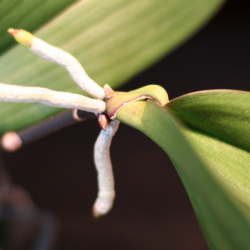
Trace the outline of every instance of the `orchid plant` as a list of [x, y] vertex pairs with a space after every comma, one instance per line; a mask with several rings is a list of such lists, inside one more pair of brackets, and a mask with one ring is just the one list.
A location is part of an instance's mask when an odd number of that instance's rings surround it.
[[[140, 130], [158, 144], [169, 156], [177, 170], [184, 184], [194, 208], [207, 241], [211, 249], [248, 249], [250, 245], [250, 221], [249, 212], [250, 198], [249, 174], [250, 146], [249, 142], [250, 122], [249, 111], [250, 101], [250, 94], [244, 91], [222, 90], [201, 91], [185, 95], [170, 101], [164, 89], [158, 86], [148, 86], [127, 93], [115, 92], [107, 85], [100, 87], [89, 77], [75, 58], [60, 49], [51, 46], [30, 34], [23, 31], [10, 29], [9, 32], [20, 42], [28, 47], [33, 52], [46, 59], [59, 64], [67, 69], [72, 79], [86, 92], [93, 98], [89, 98], [76, 94], [54, 91], [38, 87], [25, 87], [1, 84], [0, 97], [2, 101], [29, 102], [39, 102], [49, 105], [93, 112], [97, 116], [102, 129], [95, 146], [95, 163], [98, 171], [99, 191], [98, 197], [94, 206], [94, 215], [98, 216], [104, 214], [110, 210], [115, 195], [109, 150], [111, 140], [121, 122]], [[127, 1], [107, 1], [107, 9], [103, 10], [102, 2], [98, 0], [91, 1], [81, 1], [68, 10], [63, 17], [59, 17], [48, 27], [38, 33], [45, 37], [51, 35], [51, 41], [59, 46], [63, 36], [67, 40], [74, 27], [74, 23], [58, 36], [53, 38], [54, 33], [60, 27], [67, 24], [72, 17], [77, 19], [85, 13], [93, 29], [86, 29], [85, 35], [90, 39], [85, 41], [79, 34], [67, 44], [61, 47], [69, 48], [74, 43], [76, 51], [81, 40], [89, 50], [85, 56], [93, 58], [94, 62], [88, 61], [86, 71], [94, 72], [97, 67], [96, 79], [104, 79], [113, 87], [119, 82], [125, 81], [129, 77], [156, 60], [163, 52], [169, 51], [172, 44], [177, 44], [189, 34], [199, 24], [215, 11], [221, 3], [221, 1], [191, 1], [180, 0], [179, 4], [187, 3], [185, 11], [191, 9], [182, 34], [182, 29], [165, 39], [168, 30], [169, 22], [161, 23], [157, 18], [161, 16], [165, 20], [167, 12], [175, 5], [170, 1], [131, 1], [128, 5]], [[17, 130], [31, 125], [58, 111], [54, 109], [49, 109], [39, 116], [31, 115], [33, 111], [24, 112], [24, 116], [31, 117], [27, 122], [16, 125], [3, 117], [4, 124], [3, 131]], [[146, 33], [144, 39], [135, 40], [132, 51], [122, 47], [130, 36], [136, 36], [140, 30], [155, 19], [149, 38]], [[148, 12], [147, 22], [140, 21], [135, 27], [127, 23], [127, 14], [134, 9], [136, 4], [142, 8], [137, 9], [143, 17]], [[17, 48], [8, 54], [4, 55], [2, 59], [5, 70], [2, 75], [9, 74], [10, 62], [14, 56], [23, 55], [23, 50]], [[32, 85], [40, 86], [41, 79], [37, 80], [38, 84], [32, 83], [32, 72], [27, 82], [17, 74], [10, 81], [17, 80], [19, 85]], [[101, 13], [98, 27], [94, 27], [97, 21], [92, 19], [91, 9]], [[115, 42], [107, 35], [112, 36], [109, 29], [116, 28], [120, 36]], [[3, 137], [2, 142], [9, 147], [15, 139], [12, 134], [8, 137]], [[112, 52], [116, 54], [111, 61], [106, 61], [107, 65], [100, 63], [105, 56]], [[27, 64], [34, 60], [34, 67], [47, 68], [39, 61], [27, 57]], [[107, 40], [92, 47], [93, 42], [100, 41], [104, 30], [106, 30]], [[140, 54], [141, 46], [155, 44], [145, 53]], [[182, 20], [186, 12], [181, 17], [173, 15], [169, 20], [173, 22]], [[60, 79], [60, 69], [55, 75], [55, 87]], [[128, 33], [119, 33], [120, 29], [124, 24], [128, 29]], [[160, 12], [152, 13], [152, 6], [157, 7]], [[113, 7], [120, 10], [119, 15], [112, 12]], [[14, 115], [20, 111], [15, 106], [10, 106], [15, 110]], [[67, 84], [61, 90], [71, 89]], [[139, 56], [126, 58], [126, 56], [135, 54]], [[47, 76], [43, 76], [42, 79], [46, 84]], [[125, 17], [119, 24], [121, 14]], [[111, 66], [113, 75], [108, 73]], [[95, 59], [99, 55], [99, 65]], [[42, 107], [37, 105], [36, 112]], [[134, 24], [132, 16], [129, 20]], [[113, 13], [107, 17], [106, 13]], [[159, 42], [162, 36], [163, 42]], [[168, 40], [168, 46], [164, 43]]]
[[[95, 144], [94, 160], [98, 174], [98, 184], [99, 188], [98, 197], [93, 208], [93, 213], [96, 218], [105, 214], [111, 209], [115, 195], [114, 186], [114, 181], [109, 151], [111, 141], [119, 126], [119, 121], [114, 120], [117, 112], [126, 105], [134, 101], [145, 99], [153, 99], [161, 106], [165, 106], [168, 101], [168, 96], [164, 89], [159, 86], [153, 85], [142, 88], [124, 95], [124, 93], [115, 92], [106, 84], [103, 89], [88, 76], [76, 58], [62, 50], [48, 44], [24, 30], [15, 30], [11, 28], [7, 31], [16, 38], [16, 41], [28, 48], [32, 52], [45, 59], [58, 64], [63, 67], [66, 68], [74, 82], [79, 86], [87, 93], [96, 99], [93, 99], [75, 94], [60, 92], [38, 87], [29, 87], [12, 85], [0, 83], [0, 101], [9, 102], [39, 102], [50, 106], [83, 110], [89, 112], [96, 114], [102, 130]], [[19, 148], [23, 143], [20, 137], [16, 133], [8, 132], [2, 136], [1, 144], [3, 148], [9, 151], [13, 151]]]

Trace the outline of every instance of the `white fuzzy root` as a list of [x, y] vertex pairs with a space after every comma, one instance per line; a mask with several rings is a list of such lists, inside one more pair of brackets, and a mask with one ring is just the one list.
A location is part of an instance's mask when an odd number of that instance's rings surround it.
[[77, 59], [70, 54], [60, 49], [49, 44], [34, 36], [30, 33], [24, 30], [16, 30], [11, 28], [7, 31], [12, 35], [13, 35], [17, 42], [18, 42], [26, 47], [31, 51], [41, 57], [49, 61], [56, 63], [61, 66], [65, 68], [69, 73], [71, 77], [77, 85], [81, 88], [92, 97], [96, 99], [100, 99], [103, 100], [105, 96], [104, 89], [101, 87], [89, 77]]
[[89, 77], [77, 59], [70, 54], [60, 49], [50, 45], [40, 39], [35, 37], [31, 46], [29, 50], [41, 57], [47, 60], [58, 64], [66, 69], [69, 73], [71, 77], [77, 85], [81, 88], [92, 97], [98, 99], [104, 99], [105, 95], [104, 93], [104, 89], [101, 87]]
[[119, 121], [110, 121], [107, 126], [106, 131], [102, 130], [101, 131], [98, 137], [94, 147], [94, 160], [98, 175], [98, 195], [93, 207], [93, 216], [97, 218], [109, 212], [112, 208], [115, 196], [114, 184], [114, 180], [111, 161], [110, 156], [110, 147], [112, 139], [117, 130], [119, 125]]
[[106, 105], [104, 101], [92, 99], [81, 95], [64, 92], [59, 92], [44, 88], [38, 87], [30, 87], [13, 85], [0, 83], [0, 101], [9, 102], [23, 102], [34, 103], [38, 102], [50, 106], [63, 108], [78, 109], [83, 110], [88, 112], [92, 112], [97, 114], [105, 111]]

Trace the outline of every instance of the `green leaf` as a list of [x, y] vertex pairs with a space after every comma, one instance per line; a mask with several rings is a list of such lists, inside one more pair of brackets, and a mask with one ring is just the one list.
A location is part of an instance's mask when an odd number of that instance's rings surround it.
[[228, 143], [243, 149], [250, 151], [250, 117], [249, 108], [250, 92], [231, 90], [212, 90], [208, 91], [201, 91], [188, 94], [177, 98], [171, 101], [168, 105], [174, 114], [180, 118], [183, 122], [192, 128], [220, 139]]
[[0, 54], [15, 44], [15, 42], [10, 35], [6, 32], [8, 28], [12, 27], [26, 29], [32, 32], [47, 22], [56, 15], [62, 11], [71, 4], [77, 0], [31, 0], [10, 0], [0, 0], [0, 13], [1, 17], [0, 34], [1, 39], [0, 48]]
[[[97, 0], [87, 0], [78, 2], [71, 8], [63, 12], [59, 16], [39, 30], [36, 35], [44, 40], [73, 54], [81, 63], [92, 78], [101, 85], [108, 84], [112, 87], [117, 87], [138, 73], [154, 63], [175, 48], [205, 24], [218, 9], [224, 1], [220, 0], [195, 0], [191, 1], [185, 0], [109, 0], [105, 1]], [[66, 71], [58, 66], [43, 60], [21, 47], [17, 46], [2, 56], [0, 62], [0, 82], [21, 85], [43, 86], [56, 90], [79, 93], [83, 93], [73, 82]], [[0, 133], [9, 130], [18, 130], [40, 121], [60, 111], [61, 110], [37, 104], [12, 104], [0, 103]]]
[[250, 159], [250, 116], [249, 112], [250, 106], [250, 92], [230, 90], [214, 90], [210, 91], [201, 91], [182, 96], [171, 101], [168, 106], [177, 117], [195, 132], [185, 133], [199, 150], [198, 152], [209, 165], [210, 170], [231, 193], [250, 208], [250, 169], [249, 165]]
[[[190, 128], [183, 126], [171, 115], [172, 107], [171, 101], [164, 110], [151, 101], [137, 101], [131, 103], [120, 110], [117, 114], [117, 119], [143, 132], [165, 150], [174, 164], [185, 186], [194, 208], [205, 236], [211, 249], [235, 249], [248, 249], [250, 246], [250, 221], [249, 210], [247, 206], [243, 204], [242, 199], [244, 192], [243, 188], [245, 185], [249, 186], [245, 178], [241, 179], [244, 175], [248, 176], [249, 157], [249, 153], [209, 135], [202, 134]], [[232, 191], [234, 185], [238, 188], [238, 184], [242, 184], [242, 188], [240, 188], [238, 193]], [[186, 95], [174, 101], [179, 101], [180, 105], [185, 102]], [[234, 114], [243, 110], [235, 111], [231, 106], [228, 110]], [[231, 180], [226, 183], [224, 181], [224, 173]], [[215, 173], [215, 168], [218, 173], [222, 169], [223, 174], [219, 175]], [[181, 107], [176, 104], [175, 108], [181, 110]], [[235, 170], [239, 176], [234, 178]], [[197, 101], [196, 109], [199, 107], [199, 102]], [[250, 104], [250, 98], [248, 98], [248, 107]], [[243, 92], [241, 96], [248, 95]], [[202, 105], [206, 111], [206, 105]], [[235, 108], [241, 109], [240, 105]], [[241, 97], [237, 91], [238, 98]], [[225, 94], [225, 101], [228, 96]], [[233, 160], [232, 164], [229, 160]], [[238, 169], [241, 164], [243, 165]]]

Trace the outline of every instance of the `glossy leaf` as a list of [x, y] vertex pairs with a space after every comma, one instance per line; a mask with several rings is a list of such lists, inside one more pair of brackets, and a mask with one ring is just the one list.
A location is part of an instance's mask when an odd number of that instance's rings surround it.
[[[38, 37], [73, 54], [82, 64], [88, 73], [94, 80], [102, 85], [107, 83], [113, 87], [117, 87], [158, 60], [189, 37], [211, 18], [224, 1], [220, 0], [195, 0], [191, 1], [183, 0], [109, 0], [105, 1], [97, 0], [87, 0], [76, 3], [73, 7], [62, 13], [55, 19], [35, 33]], [[0, 58], [0, 82], [21, 85], [43, 86], [55, 90], [66, 91], [78, 93], [83, 93], [73, 82], [66, 71], [58, 66], [43, 60], [18, 45]], [[15, 130], [23, 128], [42, 120], [61, 110], [36, 104], [38, 105], [0, 103], [0, 133], [9, 130]]]
[[[176, 168], [183, 182], [188, 193], [196, 213], [205, 236], [211, 249], [248, 249], [250, 246], [250, 223], [249, 210], [247, 206], [243, 205], [242, 198], [245, 194], [243, 188], [247, 183], [246, 179], [241, 177], [249, 174], [248, 164], [249, 153], [224, 142], [207, 134], [202, 134], [190, 128], [184, 126], [173, 117], [170, 112], [172, 111], [171, 102], [166, 109], [162, 109], [151, 101], [137, 101], [126, 106], [117, 113], [117, 119], [141, 131], [147, 135], [166, 151]], [[176, 100], [181, 104], [187, 97], [182, 97]], [[238, 192], [233, 192], [239, 185], [242, 185]], [[176, 104], [175, 108], [181, 110], [182, 108]], [[225, 184], [224, 175], [229, 178]], [[214, 172], [220, 172], [220, 168], [223, 173], [220, 175]], [[235, 170], [239, 175], [234, 178]], [[237, 112], [231, 107], [232, 113]], [[250, 100], [248, 97], [248, 104], [250, 107]], [[197, 102], [197, 109], [200, 104]], [[242, 168], [237, 168], [240, 164]], [[243, 96], [248, 93], [242, 93]]]

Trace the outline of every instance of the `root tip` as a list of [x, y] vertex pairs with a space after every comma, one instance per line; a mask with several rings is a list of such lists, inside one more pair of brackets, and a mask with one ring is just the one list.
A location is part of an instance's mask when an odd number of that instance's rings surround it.
[[1, 139], [1, 145], [3, 149], [9, 152], [13, 152], [17, 150], [22, 146], [22, 142], [19, 136], [14, 132], [8, 132], [4, 134]]
[[14, 28], [9, 28], [8, 31], [9, 34], [13, 35], [13, 36], [17, 34], [18, 30], [12, 29]]
[[103, 214], [102, 214], [95, 210], [97, 209], [93, 208], [92, 210], [92, 214], [95, 219], [97, 219], [103, 216]]
[[31, 47], [33, 42], [34, 36], [30, 33], [26, 31], [21, 29], [17, 29], [9, 28], [8, 31], [8, 33], [12, 35], [14, 37], [17, 42], [28, 48]]

